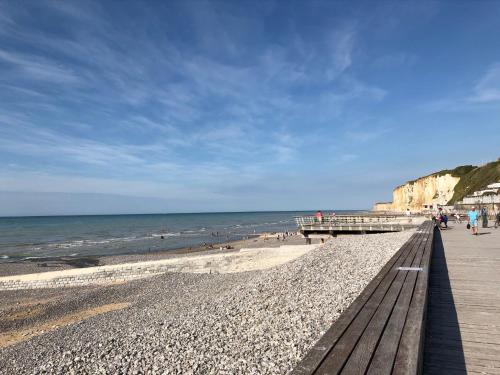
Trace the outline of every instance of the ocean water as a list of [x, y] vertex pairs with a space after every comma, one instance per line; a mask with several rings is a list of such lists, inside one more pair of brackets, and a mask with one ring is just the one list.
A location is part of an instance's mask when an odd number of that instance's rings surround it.
[[76, 216], [24, 217], [0, 217], [0, 261], [8, 262], [21, 258], [63, 256], [109, 255], [141, 253], [152, 251], [175, 249], [242, 239], [248, 236], [265, 232], [274, 232], [293, 231], [297, 229], [294, 217], [313, 213], [301, 212], [261, 212], [215, 213], [163, 214]]

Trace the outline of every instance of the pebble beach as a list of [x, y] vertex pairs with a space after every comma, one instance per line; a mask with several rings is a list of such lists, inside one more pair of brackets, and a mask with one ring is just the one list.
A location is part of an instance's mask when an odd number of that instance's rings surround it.
[[222, 274], [170, 273], [116, 285], [0, 292], [0, 299], [5, 302], [0, 309], [0, 374], [273, 374], [287, 374], [373, 278], [388, 260], [415, 231], [410, 230], [405, 232], [351, 236], [340, 236], [332, 239], [292, 261], [267, 270]]

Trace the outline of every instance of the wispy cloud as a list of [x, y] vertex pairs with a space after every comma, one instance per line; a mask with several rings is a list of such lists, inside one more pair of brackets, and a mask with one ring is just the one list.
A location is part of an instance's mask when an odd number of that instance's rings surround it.
[[[360, 74], [363, 56], [360, 23], [351, 19], [339, 23], [326, 21], [318, 33], [301, 29], [288, 33], [286, 25], [275, 33], [266, 31], [277, 26], [265, 18], [274, 11], [266, 6], [245, 12], [224, 3], [206, 2], [137, 6], [132, 3], [122, 7], [112, 3], [55, 2], [32, 5], [42, 17], [31, 18], [30, 5], [7, 4], [4, 19], [0, 20], [9, 30], [0, 34], [0, 62], [1, 66], [0, 155], [14, 162], [4, 176], [1, 189], [20, 189], [30, 179], [36, 180], [41, 192], [101, 192], [175, 199], [194, 195], [221, 199], [234, 188], [234, 199], [241, 198], [244, 191], [255, 189], [267, 194], [276, 193], [288, 180], [299, 186], [300, 178], [287, 175], [298, 164], [307, 165], [322, 148], [338, 141], [328, 138], [337, 135], [354, 142], [367, 143], [379, 136], [368, 130], [346, 136], [341, 132], [354, 108], [380, 104], [389, 97], [389, 91]], [[360, 153], [340, 150], [327, 156], [341, 164], [357, 161]], [[132, 11], [136, 22], [129, 22]], [[52, 28], [44, 27], [51, 21]]]
[[418, 61], [418, 57], [414, 54], [406, 52], [396, 52], [384, 55], [379, 57], [373, 61], [373, 66], [377, 68], [389, 69], [402, 66], [406, 67], [415, 65]]
[[487, 69], [479, 79], [466, 90], [459, 92], [454, 92], [445, 97], [438, 98], [423, 104], [422, 109], [433, 112], [454, 112], [475, 111], [480, 110], [487, 106], [497, 105], [500, 100], [500, 63], [494, 63]]
[[30, 79], [47, 81], [55, 83], [77, 83], [79, 80], [77, 76], [69, 70], [47, 59], [32, 55], [26, 55], [4, 50], [0, 50], [0, 62], [6, 63], [7, 67], [4, 71], [3, 77], [10, 76], [18, 74], [20, 79]]
[[480, 79], [478, 83], [474, 86], [474, 94], [467, 99], [470, 101], [479, 103], [500, 102], [500, 62], [492, 65]]
[[388, 127], [382, 127], [378, 128], [372, 127], [373, 128], [356, 129], [350, 130], [346, 132], [346, 136], [352, 141], [359, 143], [363, 143], [373, 141], [378, 139], [389, 133], [392, 129]]
[[328, 79], [332, 80], [336, 78], [352, 65], [352, 55], [355, 39], [355, 31], [349, 28], [333, 32], [332, 34], [330, 47], [332, 53], [331, 66], [328, 67], [326, 72]]

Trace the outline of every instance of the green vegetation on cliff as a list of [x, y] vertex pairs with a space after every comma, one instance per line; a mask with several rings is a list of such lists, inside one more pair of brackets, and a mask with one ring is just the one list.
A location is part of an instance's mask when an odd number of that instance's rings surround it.
[[436, 174], [442, 175], [449, 173], [457, 177], [461, 177], [459, 182], [455, 187], [453, 196], [449, 202], [449, 205], [461, 200], [466, 196], [474, 192], [485, 188], [489, 184], [495, 183], [500, 181], [500, 159], [498, 160], [479, 167], [467, 166], [461, 166], [451, 170], [440, 171]]
[[451, 170], [443, 170], [435, 173], [432, 175], [442, 176], [448, 174], [450, 174], [454, 177], [460, 177], [460, 178], [465, 176], [472, 171], [477, 168], [479, 168], [477, 166], [469, 165], [465, 165], [463, 166], [459, 166]]
[[408, 181], [404, 184], [397, 187], [405, 186], [403, 185], [407, 184], [412, 185], [421, 179], [433, 176], [443, 176], [447, 174], [450, 174], [455, 177], [459, 177], [462, 178], [475, 169], [479, 167], [471, 165], [465, 165], [463, 166], [459, 166], [453, 169], [448, 169], [437, 172], [432, 173], [428, 175], [412, 180]]

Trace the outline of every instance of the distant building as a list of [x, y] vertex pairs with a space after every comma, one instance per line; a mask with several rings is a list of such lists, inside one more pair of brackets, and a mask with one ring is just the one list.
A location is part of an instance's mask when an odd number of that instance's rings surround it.
[[499, 182], [488, 185], [486, 189], [476, 191], [469, 195], [463, 198], [462, 202], [458, 202], [458, 204], [467, 205], [479, 205], [500, 204], [500, 182]]

